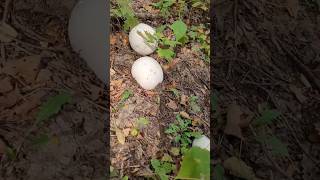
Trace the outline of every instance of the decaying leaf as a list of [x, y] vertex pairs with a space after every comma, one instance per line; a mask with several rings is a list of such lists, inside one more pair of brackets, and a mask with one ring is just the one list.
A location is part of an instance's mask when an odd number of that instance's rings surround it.
[[10, 42], [15, 38], [16, 38], [18, 34], [16, 30], [11, 26], [8, 24], [4, 23], [0, 23], [0, 41], [3, 42]]
[[187, 96], [183, 94], [181, 96], [180, 104], [185, 105], [183, 106], [187, 106], [188, 100], [188, 96]]
[[4, 77], [6, 78], [0, 79], [0, 93], [3, 93], [8, 92], [13, 89], [13, 87], [10, 81], [10, 78], [8, 77]]
[[180, 116], [186, 119], [192, 119], [189, 115], [189, 114], [184, 111], [182, 111], [178, 114], [182, 115]]
[[224, 132], [225, 134], [232, 135], [241, 139], [243, 139], [242, 132], [240, 127], [241, 115], [242, 113], [239, 106], [235, 104], [230, 104], [232, 105], [229, 105], [227, 113], [227, 123]]
[[290, 85], [289, 88], [294, 94], [298, 100], [302, 103], [304, 103], [307, 99], [303, 94], [300, 88], [297, 87], [293, 85]]
[[168, 101], [170, 102], [166, 104], [170, 109], [175, 110], [179, 107], [177, 105], [175, 102], [171, 100]]
[[36, 79], [38, 69], [39, 71], [40, 60], [40, 56], [36, 55], [32, 56], [28, 56], [17, 60], [9, 61], [5, 64], [3, 69], [0, 69], [0, 72], [16, 77], [23, 80], [27, 83], [33, 83]]
[[297, 16], [299, 9], [299, 0], [287, 0], [287, 8], [289, 12], [290, 15], [294, 17], [298, 17]]
[[124, 143], [125, 145], [125, 135], [122, 130], [121, 130], [117, 128], [116, 131], [116, 136], [118, 140], [119, 143], [123, 145]]
[[224, 161], [223, 165], [225, 169], [229, 170], [232, 175], [249, 180], [258, 180], [255, 175], [251, 167], [250, 167], [244, 162], [236, 157], [231, 157]]

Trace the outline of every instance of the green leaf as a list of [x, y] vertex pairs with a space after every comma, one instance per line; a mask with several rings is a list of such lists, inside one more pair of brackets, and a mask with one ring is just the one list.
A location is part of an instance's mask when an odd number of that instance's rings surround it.
[[137, 122], [137, 126], [140, 130], [149, 124], [149, 119], [145, 117], [142, 117], [138, 118]]
[[125, 21], [123, 27], [125, 28], [123, 29], [127, 31], [131, 29], [139, 23], [138, 19], [137, 18], [132, 16], [128, 16]]
[[173, 162], [173, 160], [171, 156], [169, 154], [165, 153], [162, 158], [161, 161], [166, 162]]
[[40, 107], [40, 111], [38, 113], [36, 117], [36, 122], [38, 123], [43, 122], [43, 121], [48, 119], [59, 112], [63, 105], [70, 102], [72, 97], [71, 96], [70, 94], [65, 92], [61, 92], [61, 93], [53, 97], [51, 97]]
[[191, 96], [189, 99], [189, 103], [192, 111], [196, 113], [200, 112], [201, 110], [200, 106], [197, 104], [198, 98], [197, 96]]
[[163, 44], [171, 47], [172, 48], [177, 47], [175, 46], [182, 44], [180, 42], [171, 40], [167, 38], [164, 38], [163, 40]]
[[281, 115], [278, 111], [274, 110], [267, 110], [263, 112], [261, 116], [257, 119], [255, 119], [257, 120], [253, 123], [258, 126], [269, 124], [274, 120]]
[[174, 55], [175, 55], [174, 51], [173, 51], [170, 49], [166, 49], [158, 48], [157, 52], [159, 56], [159, 57], [163, 58], [167, 60], [172, 60]]
[[5, 153], [7, 157], [11, 160], [15, 160], [17, 156], [16, 150], [12, 148], [8, 147], [5, 149]]
[[125, 176], [121, 179], [124, 180], [129, 180], [129, 177], [127, 176]]
[[187, 151], [184, 156], [181, 165], [181, 167], [177, 176], [176, 179], [189, 179], [193, 178], [196, 179], [209, 180], [210, 178], [210, 155], [209, 151], [202, 149], [198, 147], [193, 147]]
[[171, 152], [173, 156], [178, 156], [180, 153], [180, 149], [176, 147], [172, 147], [170, 151]]
[[129, 96], [130, 98], [133, 94], [130, 90], [126, 90], [122, 93], [121, 97], [121, 101], [123, 102], [127, 100], [128, 98], [129, 100]]
[[281, 142], [277, 137], [273, 136], [272, 136], [268, 139], [267, 144], [271, 146], [272, 151], [271, 151], [273, 155], [288, 156], [289, 156], [288, 150], [286, 145]]
[[213, 176], [214, 174], [214, 179], [217, 180], [224, 180], [224, 174], [225, 172], [223, 166], [221, 164], [217, 164], [214, 168], [214, 172]]
[[171, 172], [173, 168], [172, 169], [172, 164], [168, 162], [160, 162], [160, 161], [156, 159], [152, 159], [151, 162], [152, 167], [154, 168], [155, 172], [160, 178], [162, 180], [168, 180], [168, 176], [167, 174]]
[[32, 140], [32, 144], [34, 145], [38, 145], [40, 146], [48, 144], [50, 140], [49, 136], [46, 134], [42, 134]]
[[281, 140], [274, 136], [266, 135], [263, 135], [256, 137], [257, 141], [261, 143], [261, 144], [265, 144], [269, 147], [271, 148], [271, 153], [274, 155], [285, 156], [289, 156], [288, 150], [286, 145], [281, 142]]
[[180, 94], [178, 90], [174, 88], [171, 88], [170, 91], [174, 94], [176, 98], [179, 98]]
[[177, 41], [178, 41], [184, 37], [186, 36], [187, 29], [187, 25], [181, 20], [178, 20], [174, 22], [170, 27], [173, 31]]

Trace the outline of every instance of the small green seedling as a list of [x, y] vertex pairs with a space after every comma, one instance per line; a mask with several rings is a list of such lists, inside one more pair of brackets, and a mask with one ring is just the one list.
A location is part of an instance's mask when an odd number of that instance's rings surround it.
[[153, 6], [158, 9], [160, 10], [160, 15], [166, 18], [170, 15], [170, 11], [172, 6], [174, 5], [175, 1], [176, 0], [160, 0], [160, 1], [156, 3], [152, 3], [152, 7]]
[[182, 118], [180, 114], [179, 113], [176, 117], [176, 122], [174, 123], [169, 124], [169, 126], [165, 131], [165, 132], [173, 137], [175, 142], [178, 143], [180, 143], [181, 148], [181, 152], [184, 153], [187, 149], [190, 144], [191, 146], [192, 140], [192, 138], [196, 138], [201, 136], [201, 132], [195, 132], [191, 129], [192, 125], [192, 121], [189, 119]]
[[151, 165], [154, 170], [154, 171], [158, 177], [162, 180], [168, 180], [169, 178], [168, 174], [170, 174], [174, 169], [175, 171], [175, 165], [169, 162], [155, 159], [152, 159], [151, 161]]
[[131, 130], [131, 135], [133, 136], [137, 136], [143, 129], [144, 128], [150, 123], [149, 119], [145, 117], [141, 117], [137, 119], [135, 125], [136, 126], [132, 129]]
[[131, 91], [127, 89], [128, 90], [126, 90], [122, 93], [120, 101], [118, 105], [118, 108], [120, 108], [124, 106], [125, 101], [127, 101], [132, 95], [133, 97], [133, 95], [132, 91]]
[[137, 19], [131, 6], [132, 2], [131, 0], [117, 0], [117, 7], [111, 9], [111, 17], [116, 17], [124, 19], [124, 23], [123, 27], [125, 31], [128, 31], [139, 23], [138, 19]]

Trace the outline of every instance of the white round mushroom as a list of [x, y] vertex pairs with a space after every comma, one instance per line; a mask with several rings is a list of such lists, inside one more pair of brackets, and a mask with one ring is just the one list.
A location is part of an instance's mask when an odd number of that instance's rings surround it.
[[152, 42], [148, 42], [148, 38], [147, 33], [149, 33], [152, 35], [154, 35], [156, 31], [155, 30], [154, 28], [146, 24], [142, 23], [141, 23], [132, 28], [132, 29], [129, 34], [129, 42], [133, 50], [137, 52], [139, 54], [144, 56], [152, 53], [156, 50], [157, 46], [157, 42], [156, 41]]
[[206, 150], [210, 151], [210, 139], [204, 135], [201, 136], [201, 137], [194, 139], [192, 146], [194, 147], [198, 147], [204, 149], [208, 149]]
[[136, 60], [132, 66], [131, 71], [132, 76], [143, 89], [148, 90], [154, 89], [155, 87], [163, 81], [163, 72], [161, 67], [159, 63], [154, 59], [150, 57], [146, 56], [147, 57], [142, 57]]
[[74, 51], [78, 52], [81, 57], [86, 61], [88, 65], [103, 82], [106, 83], [108, 79], [108, 72], [107, 74], [108, 66], [107, 62], [108, 58], [108, 48], [107, 50], [108, 42], [108, 21], [107, 23], [108, 12], [107, 8], [108, 6], [107, 1], [103, 0], [79, 0], [74, 8], [73, 8], [70, 19], [69, 18], [68, 32], [71, 45]]

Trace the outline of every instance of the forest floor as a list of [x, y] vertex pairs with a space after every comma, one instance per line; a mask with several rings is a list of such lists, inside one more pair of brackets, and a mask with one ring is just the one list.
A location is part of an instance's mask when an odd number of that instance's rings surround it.
[[[21, 179], [37, 179], [41, 180], [68, 179], [105, 179], [106, 165], [106, 153], [107, 147], [105, 143], [104, 123], [107, 119], [106, 95], [104, 90], [103, 84], [77, 55], [73, 53], [69, 45], [67, 34], [67, 25], [71, 11], [76, 1], [54, 0], [40, 0], [12, 1], [6, 8], [6, 3], [11, 1], [0, 0], [0, 14], [3, 20], [8, 26], [1, 25], [1, 33], [0, 82], [0, 160], [0, 179], [16, 180]], [[63, 90], [70, 94], [64, 96], [71, 100], [64, 105], [60, 112], [40, 124], [36, 124], [41, 106], [51, 99], [59, 102], [57, 95]], [[4, 32], [12, 36], [3, 36]]]
[[[224, 166], [226, 179], [235, 179], [235, 177], [245, 177], [251, 179], [255, 176], [260, 179], [274, 179], [315, 180], [320, 178], [320, 131], [319, 127], [320, 109], [320, 17], [318, 1], [300, 1], [296, 0], [288, 1], [227, 1], [216, 1], [214, 5], [215, 21], [212, 32], [213, 36], [214, 56], [212, 60], [213, 76], [210, 83], [213, 85], [215, 110], [212, 125], [212, 135], [214, 142], [213, 151], [219, 156], [214, 156], [216, 167]], [[216, 168], [217, 172], [222, 173], [221, 169]], [[233, 164], [239, 164], [238, 168]], [[244, 169], [239, 171], [240, 166]]]
[[[111, 120], [111, 159], [112, 173], [116, 179], [127, 176], [131, 179], [137, 179], [157, 176], [155, 168], [151, 164], [151, 160], [160, 160], [164, 157], [169, 157], [169, 163], [175, 167], [173, 171], [169, 171], [167, 174], [170, 179], [176, 175], [182, 158], [181, 152], [177, 154], [172, 152], [173, 148], [180, 150], [180, 146], [179, 142], [174, 142], [175, 136], [164, 132], [169, 128], [170, 124], [177, 122], [177, 115], [182, 117], [185, 120], [189, 119], [193, 122], [188, 125], [191, 132], [200, 132], [210, 138], [209, 130], [210, 108], [210, 64], [203, 58], [204, 54], [200, 51], [194, 50], [195, 47], [201, 45], [195, 40], [174, 48], [175, 56], [169, 60], [162, 57], [156, 52], [150, 55], [160, 63], [164, 72], [164, 81], [153, 90], [148, 91], [142, 89], [131, 75], [131, 67], [135, 60], [141, 57], [130, 46], [128, 38], [129, 32], [123, 28], [125, 23], [117, 18], [111, 16], [112, 30], [110, 42], [110, 61], [111, 65], [110, 69], [111, 79], [110, 86]], [[162, 15], [159, 9], [156, 8], [151, 4], [157, 1], [143, 0], [132, 1], [132, 8], [139, 22], [147, 24], [155, 28], [165, 25], [169, 25], [180, 19], [186, 24], [189, 30], [192, 25], [196, 26], [203, 25], [202, 31], [209, 42], [209, 21], [208, 10], [205, 11], [194, 8], [184, 9], [180, 18], [177, 13], [180, 6], [175, 4], [168, 8], [169, 12], [167, 16]], [[173, 32], [169, 27], [164, 30], [165, 37], [174, 37]], [[140, 119], [147, 119], [148, 123], [139, 128]], [[114, 1], [111, 8], [116, 9], [118, 8], [116, 1]], [[124, 95], [131, 95], [124, 99]]]

